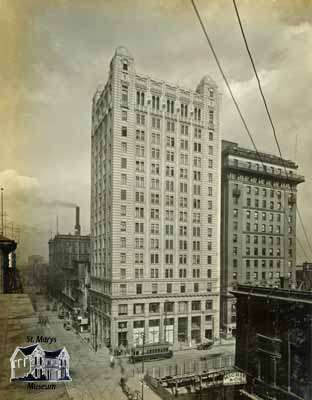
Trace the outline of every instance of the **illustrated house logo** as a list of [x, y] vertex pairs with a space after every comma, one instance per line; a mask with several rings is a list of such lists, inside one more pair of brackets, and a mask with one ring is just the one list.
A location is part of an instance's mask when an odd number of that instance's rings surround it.
[[69, 374], [69, 355], [65, 347], [54, 351], [45, 351], [39, 344], [35, 344], [25, 347], [17, 347], [12, 355], [10, 359], [11, 367], [11, 381], [23, 381], [27, 382], [40, 381], [60, 382], [61, 381], [71, 381], [71, 378]]

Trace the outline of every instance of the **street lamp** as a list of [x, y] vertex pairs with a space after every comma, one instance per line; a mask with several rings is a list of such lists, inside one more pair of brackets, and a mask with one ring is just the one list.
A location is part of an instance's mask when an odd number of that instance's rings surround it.
[[164, 304], [164, 326], [165, 324], [164, 329], [164, 342], [166, 342], [167, 332], [167, 306], [166, 308], [167, 304], [167, 301], [165, 301]]

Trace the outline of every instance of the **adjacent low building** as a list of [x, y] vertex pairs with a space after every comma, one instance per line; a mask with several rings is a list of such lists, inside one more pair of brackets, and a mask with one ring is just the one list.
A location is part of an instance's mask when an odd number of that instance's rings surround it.
[[56, 234], [54, 238], [49, 241], [49, 269], [48, 278], [49, 294], [60, 302], [70, 317], [74, 319], [78, 316], [84, 316], [88, 310], [88, 293], [90, 270], [90, 235], [81, 235], [79, 219], [79, 209], [77, 206], [76, 211], [76, 217], [75, 234]]
[[253, 150], [240, 147], [237, 143], [222, 141], [221, 225], [221, 327], [226, 337], [236, 336], [236, 317], [235, 300], [230, 292], [232, 287], [238, 283], [245, 283], [272, 287], [280, 285], [280, 278], [289, 278], [294, 283], [295, 279], [296, 257], [296, 215], [297, 185], [304, 181], [304, 177], [297, 173], [298, 166], [293, 162], [265, 153], [258, 153]]
[[312, 292], [277, 288], [258, 287], [245, 285], [239, 285], [232, 292], [236, 299], [237, 324], [236, 347], [236, 357], [235, 366], [247, 374], [248, 389], [241, 391], [241, 399], [268, 400], [311, 400], [312, 396]]

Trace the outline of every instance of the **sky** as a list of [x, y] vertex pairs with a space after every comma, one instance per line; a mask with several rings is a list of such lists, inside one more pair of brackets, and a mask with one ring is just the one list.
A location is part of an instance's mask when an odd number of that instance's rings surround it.
[[[91, 99], [97, 87], [106, 81], [109, 64], [117, 46], [126, 46], [134, 58], [137, 72], [194, 89], [204, 75], [208, 74], [218, 83], [222, 98], [220, 133], [224, 139], [236, 141], [243, 146], [251, 146], [208, 47], [189, 0], [0, 0], [0, 32], [1, 36], [0, 89], [0, 185], [4, 187], [7, 237], [12, 232], [17, 237], [16, 227], [20, 226], [19, 256], [23, 259], [32, 254], [48, 255], [48, 239], [56, 232], [56, 215], [59, 221], [59, 231], [65, 233], [74, 232], [74, 204], [80, 204], [82, 231], [87, 234], [90, 228], [90, 157]], [[239, 11], [277, 131], [283, 156], [297, 162], [307, 181], [299, 186], [298, 203], [308, 236], [311, 240], [312, 209], [309, 204], [312, 194], [310, 173], [312, 165], [312, 101], [308, 92], [312, 78], [312, 0], [237, 0]], [[241, 35], [231, 0], [197, 0], [196, 3], [222, 65], [260, 151], [278, 154]], [[298, 247], [298, 262], [312, 255], [299, 223], [296, 231], [306, 254]]]

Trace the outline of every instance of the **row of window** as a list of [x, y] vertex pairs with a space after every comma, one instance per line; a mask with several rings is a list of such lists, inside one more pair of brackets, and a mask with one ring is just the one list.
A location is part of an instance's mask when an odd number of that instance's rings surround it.
[[[135, 153], [137, 157], [144, 157], [145, 155], [145, 147], [146, 146], [137, 144], [136, 147], [136, 151]], [[183, 140], [183, 138], [180, 142], [180, 149], [187, 152], [189, 149], [188, 142], [189, 144], [188, 140]], [[160, 145], [160, 135], [158, 134], [152, 134], [152, 139], [151, 143], [156, 145]], [[193, 151], [196, 152], [200, 153], [202, 148], [201, 143], [195, 142], [193, 144]], [[167, 136], [167, 147], [175, 147], [175, 141], [173, 137], [171, 137]], [[121, 144], [121, 148], [123, 153], [127, 153], [127, 142], [122, 142]], [[213, 146], [209, 144], [208, 149], [208, 154], [212, 156], [213, 154]], [[137, 131], [137, 137], [139, 137], [141, 141], [142, 139], [142, 131]]]
[[[274, 201], [270, 201], [269, 204], [266, 200], [262, 200], [262, 208], [267, 208], [267, 207], [272, 210], [276, 209], [275, 208], [275, 205]], [[252, 205], [251, 198], [247, 198], [246, 201], [246, 205], [247, 207], [251, 207]], [[254, 206], [255, 208], [259, 208], [260, 207], [259, 203], [260, 204], [258, 199], [254, 199]], [[277, 202], [276, 204], [276, 208], [277, 210], [281, 210], [282, 208], [282, 204], [281, 202]]]
[[[252, 280], [256, 281], [260, 279], [264, 280], [269, 279], [279, 279], [281, 275], [279, 271], [276, 271], [274, 274], [273, 271], [265, 272], [267, 271], [262, 271], [261, 274], [257, 271], [253, 272], [253, 274], [252, 275], [250, 271], [247, 271], [246, 274], [246, 281], [250, 282], [252, 278]], [[235, 272], [233, 272], [233, 280], [237, 280], [237, 273]]]
[[[127, 295], [127, 284], [120, 284], [119, 287], [119, 294], [122, 295]], [[158, 294], [159, 292], [157, 283], [152, 283], [151, 288], [151, 294]], [[136, 294], [139, 295], [143, 294], [143, 284], [136, 284]], [[194, 282], [192, 288], [192, 292], [197, 293], [200, 291], [200, 287], [198, 282]], [[212, 291], [212, 284], [211, 282], [207, 282], [206, 289], [207, 293]], [[184, 284], [180, 284], [180, 293], [186, 293], [186, 285]], [[167, 284], [166, 287], [166, 293], [172, 293], [172, 284]]]
[[[151, 159], [160, 160], [160, 149], [152, 147], [151, 152]], [[176, 157], [174, 156], [176, 155], [174, 151], [166, 151], [166, 162], [175, 162]], [[180, 164], [188, 166], [190, 158], [189, 158], [188, 154], [181, 153], [180, 156]], [[144, 162], [137, 159], [136, 164], [136, 172], [144, 172]], [[194, 156], [193, 159], [193, 165], [198, 168], [201, 168], [201, 158]], [[121, 169], [127, 169], [127, 158], [121, 158]], [[139, 145], [136, 150], [137, 152], [137, 156], [144, 154], [144, 149]], [[208, 158], [208, 168], [213, 168], [213, 160]], [[126, 143], [122, 143], [122, 151], [127, 153]], [[158, 172], [159, 170], [159, 164], [153, 164], [158, 166]]]
[[[172, 195], [166, 195], [165, 198], [165, 205], [168, 206], [174, 206], [174, 196]], [[136, 192], [135, 197], [135, 201], [138, 203], [144, 203], [144, 192]], [[188, 206], [188, 198], [186, 197], [180, 197], [179, 202], [179, 206], [182, 208], [187, 208]], [[200, 209], [201, 207], [201, 200], [196, 198], [193, 198], [193, 208], [196, 209]], [[126, 190], [121, 190], [121, 200], [126, 200]], [[207, 206], [208, 210], [211, 210], [213, 204], [211, 200], [207, 200]], [[152, 186], [153, 190], [158, 188], [157, 181], [153, 180], [152, 181]], [[208, 188], [208, 193], [210, 193], [209, 196], [212, 196], [212, 188]], [[172, 209], [170, 212], [171, 213], [172, 217], [170, 218], [165, 217], [168, 219], [173, 220], [173, 211]], [[170, 211], [165, 209], [165, 215], [167, 215], [167, 211], [169, 212]], [[153, 199], [158, 201], [159, 198], [154, 197], [155, 198]], [[238, 225], [234, 225], [237, 226], [233, 229], [237, 230]], [[198, 194], [198, 189], [197, 192]]]
[[[145, 188], [145, 180], [144, 176], [136, 176], [135, 183], [136, 188]], [[160, 190], [160, 180], [156, 178], [151, 178], [150, 188], [156, 190]], [[174, 192], [175, 190], [174, 185], [174, 181], [170, 181], [166, 180], [165, 183], [165, 192]], [[179, 185], [179, 193], [188, 193], [188, 184], [181, 182]], [[196, 197], [201, 195], [201, 186], [197, 184], [193, 184], [193, 193]], [[121, 174], [121, 184], [126, 186], [127, 182], [127, 174]], [[126, 189], [121, 189], [121, 200], [127, 200], [127, 193]], [[213, 195], [213, 191], [212, 187], [208, 187], [207, 196], [211, 197]], [[200, 173], [196, 173], [194, 170], [194, 177], [196, 177], [195, 181], [200, 181]], [[166, 201], [166, 205], [170, 205], [170, 200]]]
[[[159, 163], [151, 163], [151, 174], [154, 175], [160, 175], [160, 168], [161, 168]], [[174, 166], [168, 166], [167, 164], [165, 171], [165, 175], [168, 177], [174, 177], [175, 175], [175, 170]], [[141, 161], [137, 160], [136, 163], [136, 172], [139, 172], [144, 173], [145, 171], [145, 165], [144, 161]], [[186, 168], [180, 168], [180, 178], [183, 179], [187, 179], [188, 177], [188, 169]], [[199, 157], [194, 157], [194, 167], [201, 167], [201, 158]], [[200, 172], [198, 175], [197, 171], [193, 171], [193, 176], [195, 180], [200, 180]], [[212, 183], [212, 173], [208, 173], [208, 183]], [[123, 181], [127, 183], [127, 176], [126, 174], [122, 174]]]
[[[169, 98], [165, 101], [167, 102], [163, 103], [163, 108], [165, 108], [167, 113], [174, 114], [178, 109], [176, 105], [176, 101]], [[145, 92], [141, 90], [136, 90], [136, 106], [146, 106], [147, 104]], [[160, 95], [152, 95], [151, 100], [152, 110], [160, 111]], [[122, 85], [122, 101], [123, 105], [128, 105], [128, 85]], [[202, 108], [195, 106], [194, 109], [194, 119], [200, 121], [202, 117]], [[181, 103], [180, 113], [182, 117], [188, 117], [188, 104]], [[213, 110], [209, 110], [209, 122], [213, 122]], [[214, 93], [212, 89], [210, 91], [210, 97], [213, 98]]]
[[[263, 164], [261, 165], [257, 163], [253, 163], [249, 161], [245, 162], [242, 162], [237, 159], [234, 159], [233, 161], [233, 165], [237, 167], [240, 165], [243, 166], [247, 166], [248, 169], [253, 169], [254, 166], [256, 170], [259, 171], [261, 170], [265, 172], [269, 172], [273, 174], [277, 174], [281, 175], [282, 173], [282, 168], [277, 168]], [[293, 171], [289, 170], [287, 172], [290, 177], [293, 173]]]
[[[255, 260], [246, 259], [245, 262], [247, 268], [251, 267], [252, 265], [256, 268], [261, 264], [262, 268], [266, 268], [267, 264], [271, 268], [275, 267], [274, 266], [274, 261], [277, 269], [281, 268], [281, 260], [263, 260], [253, 259]], [[233, 268], [238, 268], [238, 261], [237, 259], [233, 259]], [[292, 267], [292, 261], [288, 261], [288, 268], [291, 269]]]
[[[275, 227], [272, 225], [261, 224], [261, 232], [264, 233], [269, 232], [267, 233], [272, 233], [281, 234], [281, 227], [280, 225], [276, 225]], [[260, 232], [259, 226], [260, 225], [256, 223], [254, 224], [253, 225], [253, 232]], [[251, 231], [251, 225], [248, 221], [246, 224], [246, 231], [249, 232]], [[291, 234], [293, 233], [293, 228], [292, 226], [288, 226], [288, 233]], [[235, 231], [238, 230], [238, 224], [233, 223], [233, 228]], [[267, 229], [268, 227], [268, 231]]]
[[[262, 188], [261, 191], [263, 197], [266, 197], [268, 194], [269, 193], [271, 198], [275, 198], [274, 197], [276, 193], [277, 198], [280, 199], [281, 199], [281, 191], [275, 191], [272, 189], [269, 190], [265, 188]], [[253, 190], [253, 191], [255, 195], [259, 195], [260, 193], [260, 189], [259, 187], [255, 187]], [[247, 186], [246, 190], [247, 194], [251, 194], [252, 192], [252, 188], [251, 186]]]
[[[145, 195], [144, 197], [144, 192], [135, 192], [135, 199], [136, 203], [144, 203]], [[173, 221], [174, 217], [174, 210], [165, 210], [165, 219]], [[155, 193], [151, 193], [151, 204], [159, 204], [159, 195]], [[187, 197], [180, 197], [179, 206], [183, 208], [187, 208]], [[200, 212], [193, 212], [193, 223], [200, 223]], [[174, 206], [174, 201], [173, 196], [166, 196], [166, 205]], [[127, 206], [123, 204], [121, 206], [121, 211], [120, 216], [127, 216]], [[207, 205], [207, 210], [213, 210], [213, 202], [210, 200], [208, 200]], [[208, 218], [208, 223], [212, 223], [212, 217], [209, 213]]]
[[[281, 255], [281, 249], [279, 248], [274, 249], [272, 248], [266, 249], [264, 246], [261, 250], [261, 255], [264, 256], [272, 256], [280, 257]], [[253, 256], [259, 256], [260, 254], [260, 249], [256, 247], [253, 250]], [[245, 255], [250, 256], [251, 254], [251, 249], [250, 247], [246, 247]], [[237, 247], [233, 247], [233, 255], [238, 255], [238, 249]], [[292, 256], [292, 249], [289, 249], [288, 252], [288, 254], [291, 258]]]
[[[160, 249], [160, 239], [154, 237], [150, 239], [150, 245], [151, 249]], [[144, 247], [144, 238], [140, 237], [140, 238], [135, 237], [135, 249], [143, 249]], [[188, 248], [188, 241], [186, 240], [179, 240], [179, 250], [187, 250]], [[201, 247], [201, 242], [199, 241], [193, 241], [192, 245], [193, 251], [200, 251]], [[168, 249], [173, 249], [173, 240], [166, 239], [165, 242], [165, 248]], [[169, 230], [170, 226], [166, 225], [166, 234], [169, 235], [173, 235], [173, 230]], [[212, 247], [211, 242], [208, 242], [208, 244], [207, 248], [211, 251]], [[121, 254], [125, 257], [125, 252]], [[209, 260], [208, 264], [211, 264], [211, 260]]]
[[[271, 245], [275, 244], [278, 246], [280, 246], [281, 242], [281, 237], [279, 236], [274, 237], [272, 236], [268, 237], [266, 236], [262, 236], [261, 239], [261, 243], [264, 245], [268, 244], [267, 243]], [[253, 241], [254, 244], [259, 244], [260, 242], [260, 236], [254, 235], [253, 236], [253, 240], [250, 240], [252, 236], [250, 235], [245, 235], [245, 241], [248, 245], [252, 241]], [[237, 243], [238, 241], [238, 235], [234, 233], [233, 236], [233, 243]], [[292, 238], [288, 238], [288, 246], [291, 247], [293, 243], [293, 242]]]
[[[258, 186], [264, 186], [267, 188], [271, 187], [273, 188], [275, 187], [281, 189], [289, 190], [293, 192], [289, 194], [289, 199], [294, 199], [295, 201], [295, 195], [294, 193], [296, 189], [296, 185], [295, 184], [291, 184], [284, 181], [269, 179], [265, 179], [260, 176], [254, 175], [255, 176], [243, 174], [245, 175], [230, 173], [228, 175], [228, 179], [231, 179], [237, 181], [241, 181], [244, 185], [248, 182]], [[235, 190], [239, 188], [239, 184], [234, 184], [234, 188]]]
[[[146, 133], [144, 129], [140, 128], [141, 129], [136, 129], [136, 140], [139, 141], [145, 142], [146, 137]], [[151, 135], [151, 143], [160, 145], [161, 141], [161, 137], [160, 133], [152, 132]], [[161, 119], [153, 116], [152, 121], [152, 128], [157, 131], [161, 129]], [[189, 126], [181, 123], [180, 128], [180, 134], [188, 138], [189, 136]], [[195, 127], [194, 130], [194, 139], [202, 139], [202, 129]], [[175, 132], [175, 124], [171, 121], [167, 121], [167, 132]], [[124, 124], [121, 128], [121, 137], [125, 138], [128, 137], [128, 128]], [[180, 142], [181, 149], [188, 150], [188, 140], [182, 138]], [[208, 133], [208, 140], [213, 141], [214, 137], [214, 133], [210, 130]], [[170, 140], [168, 135], [167, 138], [167, 146], [174, 146]], [[213, 149], [209, 145], [208, 150], [209, 154], [213, 154]], [[139, 117], [138, 121], [143, 121]], [[122, 121], [125, 121], [124, 117]]]
[[[253, 219], [255, 220], [259, 220], [261, 214], [262, 221], [267, 221], [267, 219], [270, 221], [274, 221], [274, 214], [277, 222], [280, 222], [282, 217], [282, 214], [278, 213], [269, 213], [265, 212], [259, 213], [258, 211], [254, 211], [253, 214]], [[247, 219], [251, 219], [252, 213], [252, 211], [250, 210], [246, 210], [246, 217]], [[233, 212], [233, 214], [234, 218], [238, 217], [238, 213], [239, 213], [238, 209], [234, 209]], [[287, 218], [289, 223], [292, 223], [293, 221], [293, 216], [291, 215], [290, 214]]]
[[[189, 308], [190, 303], [190, 311], [202, 311], [202, 305], [200, 301], [196, 300], [190, 302], [182, 301], [177, 303], [177, 311], [180, 313], [187, 313]], [[142, 303], [133, 304], [133, 314], [135, 315], [140, 314], [144, 314], [145, 310], [145, 305], [149, 310], [152, 306], [152, 313], [159, 306], [155, 305], [160, 303], [152, 303], [148, 304]], [[118, 315], [128, 315], [128, 309], [131, 307], [127, 304], [119, 304], [118, 309]], [[174, 308], [174, 302], [164, 302], [164, 312], [173, 312]], [[204, 306], [205, 310], [213, 310], [213, 300], [206, 300]]]
[[[200, 268], [192, 269], [192, 274], [191, 276], [191, 271], [185, 268], [180, 268], [179, 271], [178, 277], [181, 279], [188, 278], [192, 276], [194, 278], [204, 278], [203, 275], [202, 277], [203, 273]], [[144, 269], [142, 268], [135, 268], [135, 279], [143, 279], [144, 277]], [[160, 278], [160, 270], [157, 268], [151, 268], [150, 273], [150, 278]], [[167, 278], [174, 278], [174, 272], [173, 268], [166, 268], [164, 271], [164, 277]], [[121, 267], [120, 272], [120, 279], [126, 279], [126, 269]], [[212, 271], [209, 267], [206, 271], [206, 278], [211, 279], [212, 277]], [[211, 263], [211, 258], [210, 260], [210, 265]]]
[[[150, 265], [160, 265], [160, 253], [150, 253]], [[134, 264], [143, 264], [145, 259], [144, 253], [134, 253]], [[174, 265], [174, 255], [171, 253], [165, 253], [164, 256], [164, 263], [167, 265]], [[192, 254], [192, 265], [201, 265], [201, 261], [203, 257], [199, 254]], [[180, 254], [178, 258], [179, 265], [188, 265], [188, 258], [187, 254]], [[120, 260], [121, 264], [126, 262], [126, 253], [120, 253]], [[212, 256], [208, 254], [207, 259], [207, 265], [212, 265]], [[193, 251], [199, 251], [198, 249]], [[234, 254], [237, 255], [237, 253]], [[166, 249], [169, 250], [171, 249]]]

